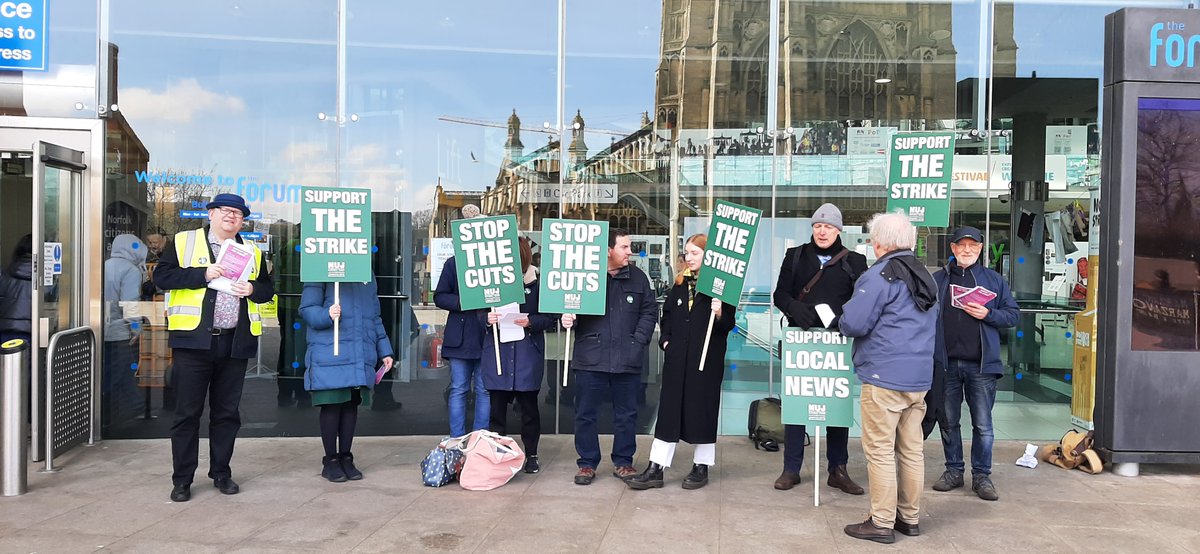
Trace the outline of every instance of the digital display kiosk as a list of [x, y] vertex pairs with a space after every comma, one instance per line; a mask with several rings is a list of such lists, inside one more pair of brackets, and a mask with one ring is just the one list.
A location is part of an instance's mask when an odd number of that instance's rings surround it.
[[1109, 461], [1119, 464], [1118, 473], [1136, 474], [1138, 462], [1200, 463], [1200, 426], [1193, 422], [1200, 410], [1200, 335], [1197, 314], [1200, 282], [1200, 67], [1200, 10], [1127, 8], [1107, 16], [1103, 99], [1100, 275], [1098, 305], [1099, 327], [1095, 422], [1097, 444]]

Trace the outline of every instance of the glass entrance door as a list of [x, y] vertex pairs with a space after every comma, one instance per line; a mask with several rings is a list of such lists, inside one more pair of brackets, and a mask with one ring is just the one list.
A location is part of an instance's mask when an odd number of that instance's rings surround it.
[[33, 405], [40, 409], [32, 420], [34, 460], [43, 459], [44, 417], [44, 393], [46, 384], [44, 374], [46, 349], [53, 334], [82, 325], [84, 320], [80, 298], [82, 294], [80, 238], [82, 233], [80, 211], [82, 196], [83, 172], [87, 169], [83, 152], [40, 141], [33, 144], [32, 175], [31, 291], [31, 337], [34, 353], [31, 364]]

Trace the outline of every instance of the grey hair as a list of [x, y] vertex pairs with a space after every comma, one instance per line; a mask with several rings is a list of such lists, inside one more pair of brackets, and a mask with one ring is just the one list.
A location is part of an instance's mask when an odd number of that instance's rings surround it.
[[916, 241], [916, 228], [901, 209], [891, 213], [876, 213], [868, 223], [869, 232], [872, 243], [880, 246], [888, 251], [914, 248]]

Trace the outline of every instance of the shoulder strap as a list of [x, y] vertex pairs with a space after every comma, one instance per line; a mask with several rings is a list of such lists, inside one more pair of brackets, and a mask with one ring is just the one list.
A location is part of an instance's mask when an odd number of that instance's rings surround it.
[[849, 249], [844, 249], [831, 258], [827, 263], [823, 264], [819, 270], [805, 286], [799, 295], [797, 299], [802, 300], [812, 289], [819, 281], [823, 274], [824, 269], [829, 266], [839, 262], [849, 254]]

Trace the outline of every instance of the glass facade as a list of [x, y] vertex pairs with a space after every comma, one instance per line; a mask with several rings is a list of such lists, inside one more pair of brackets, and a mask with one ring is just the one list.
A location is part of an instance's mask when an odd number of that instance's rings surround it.
[[[715, 199], [761, 208], [764, 214], [727, 358], [721, 433], [742, 434], [748, 401], [778, 391], [780, 315], [770, 301], [785, 249], [809, 241], [811, 213], [824, 202], [839, 205], [845, 222], [842, 242], [873, 258], [862, 224], [884, 208], [887, 139], [895, 132], [951, 130], [955, 137], [950, 228], [921, 228], [917, 253], [931, 269], [947, 263], [951, 228], [970, 224], [986, 231], [985, 261], [1007, 277], [1024, 311], [1019, 326], [1001, 337], [1007, 371], [998, 386], [1002, 403], [1063, 406], [1061, 428], [1072, 393], [1074, 316], [1086, 295], [1090, 210], [1098, 187], [1103, 17], [1119, 7], [1108, 3], [953, 0], [946, 2], [832, 2], [780, 0], [678, 0], [569, 3], [541, 0], [511, 2], [401, 3], [382, 0], [218, 0], [202, 3], [100, 0], [69, 12], [51, 1], [52, 70], [23, 76], [0, 75], [4, 114], [104, 120], [104, 229], [105, 260], [123, 240], [146, 248], [146, 275], [171, 235], [203, 224], [207, 199], [226, 190], [245, 196], [253, 211], [243, 231], [266, 252], [278, 291], [257, 356], [250, 364], [242, 406], [244, 435], [313, 435], [316, 417], [303, 386], [305, 330], [299, 319], [299, 188], [307, 185], [361, 187], [373, 190], [375, 261], [386, 328], [399, 355], [360, 424], [360, 434], [446, 434], [448, 367], [438, 354], [445, 313], [433, 306], [432, 290], [448, 252], [449, 223], [470, 203], [491, 215], [516, 214], [521, 232], [538, 242], [545, 218], [597, 219], [631, 231], [637, 263], [663, 296], [678, 269], [682, 238], [704, 230]], [[172, 400], [162, 295], [148, 280], [134, 292], [115, 285], [116, 272], [105, 271], [103, 427], [106, 438], [167, 436]], [[548, 337], [542, 413], [546, 432], [572, 432], [571, 388], [561, 386], [562, 337]], [[652, 429], [661, 359], [651, 352], [639, 421], [641, 433]], [[1184, 2], [1144, 2], [1145, 6], [1184, 7]], [[31, 100], [37, 86], [57, 95]]]

